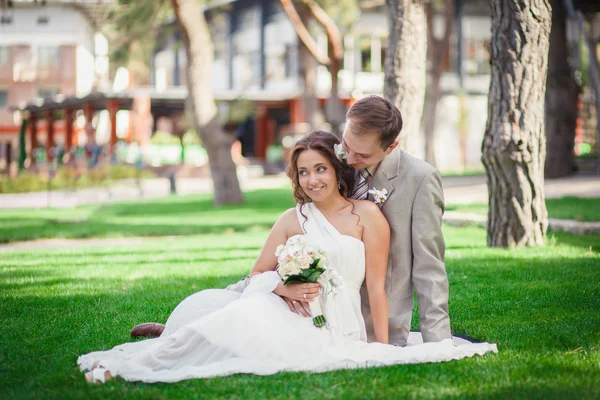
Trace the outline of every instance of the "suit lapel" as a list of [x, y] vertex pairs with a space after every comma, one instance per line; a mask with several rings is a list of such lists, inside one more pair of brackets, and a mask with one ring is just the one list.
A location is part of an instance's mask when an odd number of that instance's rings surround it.
[[[401, 153], [401, 149], [395, 149], [392, 153], [385, 157], [377, 169], [373, 177], [373, 188], [378, 190], [387, 189], [387, 197], [389, 198], [394, 190], [394, 186], [389, 182], [398, 175]], [[383, 206], [381, 203], [380, 208]]]
[[388, 178], [384, 173], [380, 173], [381, 169], [382, 168], [379, 168], [373, 177], [373, 189], [381, 190], [386, 188], [387, 192], [387, 196], [389, 197], [394, 189], [394, 188], [389, 181], [392, 178], [388, 179]]

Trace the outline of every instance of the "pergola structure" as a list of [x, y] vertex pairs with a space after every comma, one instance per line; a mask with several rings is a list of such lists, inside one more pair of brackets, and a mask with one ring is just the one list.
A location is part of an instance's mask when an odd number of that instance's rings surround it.
[[[185, 112], [185, 104], [188, 92], [186, 87], [174, 87], [163, 90], [147, 87], [141, 87], [122, 92], [94, 92], [83, 97], [69, 97], [63, 98], [59, 95], [52, 100], [41, 100], [23, 105], [16, 109], [27, 121], [27, 156], [30, 166], [35, 164], [34, 150], [38, 147], [40, 141], [38, 137], [39, 123], [45, 122], [47, 132], [45, 146], [47, 160], [52, 160], [52, 150], [55, 145], [55, 122], [60, 121], [64, 123], [64, 137], [65, 156], [69, 157], [74, 146], [78, 146], [76, 129], [74, 127], [75, 115], [81, 109], [85, 118], [85, 126], [91, 123], [96, 113], [105, 110], [109, 112], [110, 132], [108, 144], [110, 156], [114, 154], [115, 146], [118, 140], [117, 133], [117, 113], [122, 110], [131, 111], [129, 131], [126, 141], [143, 141], [144, 137], [150, 138], [148, 130], [156, 131], [158, 119], [164, 117], [172, 119], [179, 117]], [[304, 122], [303, 109], [299, 93], [295, 92], [284, 95], [260, 95], [244, 96], [239, 93], [231, 91], [226, 93], [219, 93], [215, 96], [218, 101], [229, 102], [241, 99], [253, 101], [255, 121], [254, 125], [255, 133], [254, 157], [260, 160], [266, 160], [266, 148], [274, 141], [277, 110], [289, 110], [289, 121], [285, 122], [291, 126], [298, 126]], [[154, 126], [144, 126], [151, 116]], [[353, 99], [343, 99], [349, 107]]]
[[35, 165], [35, 159], [33, 151], [38, 147], [38, 121], [45, 121], [47, 132], [45, 147], [47, 160], [52, 160], [53, 156], [52, 150], [55, 146], [54, 123], [58, 120], [63, 120], [65, 137], [64, 139], [65, 155], [68, 158], [73, 147], [78, 145], [78, 139], [74, 127], [75, 115], [81, 109], [85, 118], [85, 127], [92, 123], [95, 113], [104, 110], [108, 111], [110, 124], [109, 155], [114, 154], [115, 146], [118, 140], [117, 133], [117, 113], [121, 110], [131, 110], [136, 118], [130, 118], [130, 133], [127, 137], [128, 141], [139, 139], [135, 134], [136, 128], [135, 124], [139, 124], [152, 115], [155, 123], [159, 117], [170, 117], [177, 113], [183, 112], [187, 93], [183, 91], [159, 92], [153, 89], [139, 89], [128, 92], [93, 92], [83, 97], [76, 97], [58, 98], [23, 105], [19, 110], [27, 121], [28, 133], [30, 143], [28, 157], [31, 166]]

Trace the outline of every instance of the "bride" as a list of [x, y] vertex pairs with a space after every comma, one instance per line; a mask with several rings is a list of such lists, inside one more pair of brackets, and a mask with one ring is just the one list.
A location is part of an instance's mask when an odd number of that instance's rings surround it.
[[[155, 339], [123, 344], [107, 351], [93, 352], [79, 357], [77, 362], [89, 382], [99, 383], [118, 376], [128, 381], [169, 382], [244, 373], [267, 375], [283, 371], [319, 371], [399, 364], [448, 361], [497, 351], [496, 345], [486, 343], [455, 345], [451, 339], [405, 347], [388, 346], [388, 315], [385, 284], [390, 238], [390, 227], [377, 205], [369, 201], [348, 199], [354, 184], [354, 170], [335, 157], [334, 146], [340, 142], [333, 134], [315, 131], [298, 141], [292, 152], [288, 173], [292, 181], [297, 206], [284, 212], [272, 229], [250, 274], [250, 282], [243, 293], [223, 290], [206, 290], [183, 301], [172, 313], [161, 336]], [[275, 270], [277, 265], [276, 248], [295, 235], [303, 235], [311, 246], [326, 251], [330, 265], [343, 278], [335, 293], [324, 294], [318, 283], [297, 283], [284, 286], [281, 278]], [[312, 319], [292, 312], [282, 297], [286, 297], [294, 302], [317, 301], [320, 294], [323, 299], [327, 325], [320, 328], [314, 326]], [[360, 309], [360, 287], [366, 281], [376, 343], [367, 343], [365, 325]]]

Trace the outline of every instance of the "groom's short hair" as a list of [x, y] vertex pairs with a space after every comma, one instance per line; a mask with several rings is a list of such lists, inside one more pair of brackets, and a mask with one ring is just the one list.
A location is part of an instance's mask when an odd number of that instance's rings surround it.
[[351, 106], [346, 115], [346, 119], [353, 121], [350, 126], [352, 134], [359, 135], [370, 132], [377, 132], [380, 136], [380, 144], [383, 149], [387, 149], [397, 138], [403, 126], [403, 120], [399, 109], [392, 103], [388, 100], [380, 96], [370, 95], [360, 99]]

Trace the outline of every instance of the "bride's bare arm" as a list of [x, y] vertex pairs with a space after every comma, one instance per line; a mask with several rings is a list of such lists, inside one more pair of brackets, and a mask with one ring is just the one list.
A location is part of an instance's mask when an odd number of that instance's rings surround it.
[[374, 203], [369, 202], [361, 204], [361, 224], [364, 228], [362, 239], [365, 245], [366, 257], [366, 283], [375, 337], [376, 341], [382, 343], [388, 344], [388, 309], [387, 298], [385, 290], [385, 283], [387, 268], [390, 243], [390, 229], [387, 221], [379, 209]]
[[[263, 247], [250, 273], [250, 278], [258, 274], [269, 271], [274, 271], [277, 265], [277, 258], [275, 254], [277, 246], [286, 242], [288, 238], [294, 235], [303, 233], [297, 217], [295, 209], [290, 209], [282, 214], [271, 230]], [[315, 283], [295, 284], [284, 286], [281, 282], [273, 292], [282, 297], [286, 302], [292, 312], [299, 313], [305, 316], [310, 316], [303, 307], [294, 305], [294, 301], [303, 303], [316, 297], [319, 295], [319, 285]]]
[[[295, 234], [301, 234], [302, 232], [297, 219], [295, 209], [289, 209], [281, 215], [272, 228], [250, 273], [250, 277], [263, 272], [270, 271], [274, 271], [277, 265], [277, 257], [275, 256], [275, 252], [278, 245], [283, 244], [287, 241], [287, 239]], [[299, 227], [294, 226], [294, 221], [297, 226]]]

